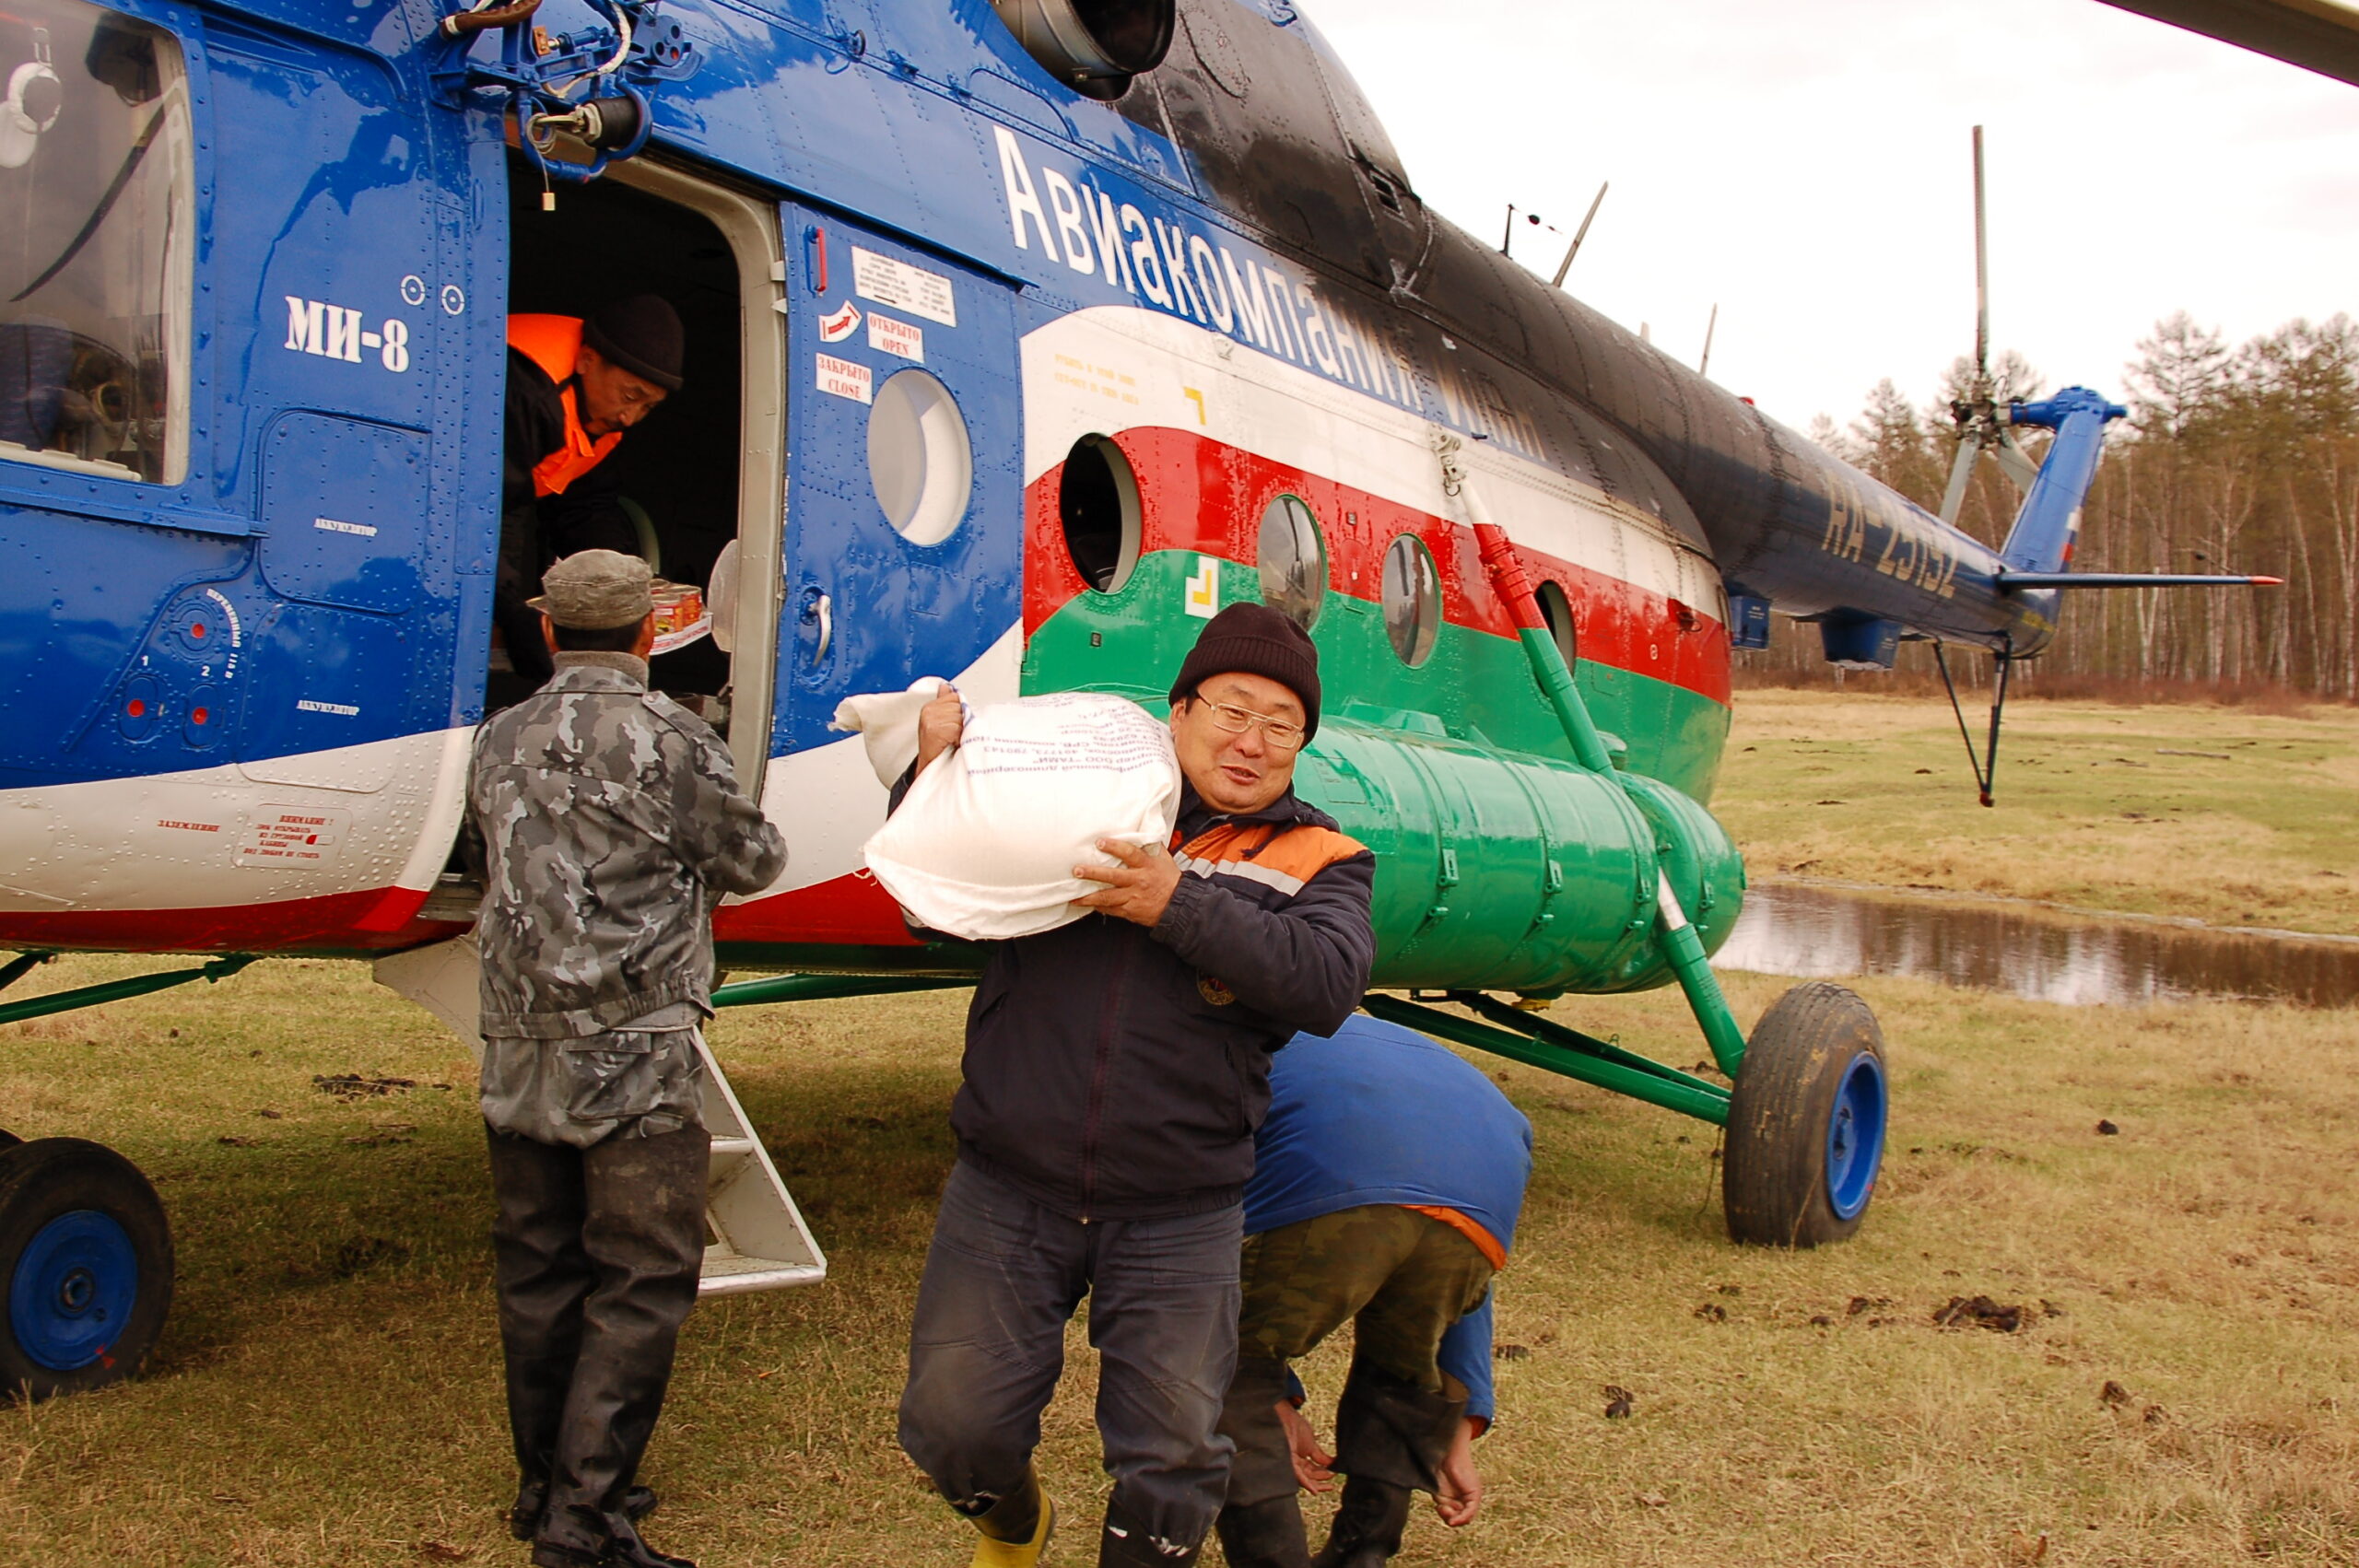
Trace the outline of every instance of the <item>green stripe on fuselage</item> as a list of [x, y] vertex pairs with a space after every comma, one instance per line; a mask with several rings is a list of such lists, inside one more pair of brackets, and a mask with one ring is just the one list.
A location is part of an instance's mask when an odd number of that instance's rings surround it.
[[[1379, 605], [1330, 591], [1311, 632], [1320, 651], [1323, 711], [1384, 723], [1399, 713], [1429, 715], [1446, 731], [1504, 750], [1571, 760], [1571, 749], [1517, 641], [1446, 622], [1425, 665], [1409, 669], [1394, 652]], [[1124, 689], [1161, 696], [1205, 623], [1185, 612], [1188, 580], [1205, 557], [1189, 550], [1144, 555], [1126, 585], [1111, 592], [1085, 591], [1062, 607], [1030, 636], [1024, 660], [1021, 688], [1027, 695], [1083, 687]], [[1628, 769], [1661, 780], [1700, 802], [1708, 802], [1730, 728], [1728, 707], [1671, 683], [1586, 660], [1574, 668], [1579, 687], [1599, 728], [1626, 744]], [[1259, 576], [1251, 567], [1222, 560], [1217, 587], [1218, 604], [1260, 600]]]

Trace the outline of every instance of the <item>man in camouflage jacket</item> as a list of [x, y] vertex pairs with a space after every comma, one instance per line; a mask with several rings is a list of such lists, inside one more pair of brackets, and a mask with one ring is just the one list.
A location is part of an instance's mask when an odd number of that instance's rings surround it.
[[660, 1568], [683, 1562], [646, 1546], [633, 1523], [654, 1501], [633, 1479], [664, 1398], [678, 1329], [698, 1292], [710, 1141], [701, 1120], [700, 1022], [709, 1015], [712, 912], [722, 894], [757, 892], [777, 879], [787, 859], [780, 835], [737, 786], [729, 752], [702, 721], [646, 685], [654, 624], [647, 564], [612, 551], [587, 550], [558, 563], [545, 577], [541, 608], [556, 629], [555, 675], [537, 694], [485, 723], [475, 743], [468, 806], [487, 851], [487, 887], [475, 935], [481, 951], [482, 1099], [498, 1214], [493, 1234], [511, 1423], [522, 1480], [511, 1526], [542, 1568]]

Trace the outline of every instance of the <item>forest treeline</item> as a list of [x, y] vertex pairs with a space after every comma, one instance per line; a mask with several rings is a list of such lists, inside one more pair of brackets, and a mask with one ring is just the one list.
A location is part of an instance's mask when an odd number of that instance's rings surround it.
[[[2125, 371], [2130, 419], [2114, 424], [2087, 504], [2073, 568], [2083, 570], [2259, 573], [2285, 578], [2284, 588], [2102, 591], [2068, 594], [2056, 646], [2018, 674], [2039, 685], [2124, 683], [2281, 687], [2338, 700], [2359, 695], [2359, 324], [2341, 313], [2320, 324], [2300, 319], [2235, 347], [2182, 311], [2159, 322]], [[1847, 428], [1814, 420], [1812, 438], [1930, 510], [1939, 509], [1957, 446], [1949, 404], [1965, 393], [1973, 368], [1963, 357], [1951, 367], [1937, 402], [1919, 410], [1885, 380]], [[1780, 620], [1770, 651], [1740, 656], [1744, 669], [1774, 679], [1778, 673], [1825, 678], [1816, 628]], [[1985, 460], [1958, 521], [1969, 533], [1996, 545], [2019, 505], [2014, 489]], [[2006, 354], [1993, 366], [2001, 397], [2035, 398], [2048, 389], [2019, 355]], [[1923, 648], [1904, 647], [1902, 671], [1931, 668]], [[1953, 658], [1954, 672], [1988, 672], [1987, 658]], [[2036, 461], [2045, 440], [2024, 443]]]

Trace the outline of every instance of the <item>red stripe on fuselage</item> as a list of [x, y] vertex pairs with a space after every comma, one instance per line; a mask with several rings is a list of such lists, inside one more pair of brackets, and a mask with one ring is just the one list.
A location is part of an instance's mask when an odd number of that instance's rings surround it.
[[369, 926], [390, 924], [389, 907], [423, 901], [409, 890], [381, 888], [330, 895], [232, 907], [135, 910], [20, 911], [0, 914], [0, 948], [169, 953], [346, 953], [397, 950], [456, 934], [465, 925], [421, 921], [405, 916], [393, 930], [370, 930]]
[[722, 907], [715, 916], [715, 938], [722, 942], [906, 947], [920, 945], [902, 919], [898, 906], [869, 872], [863, 871], [842, 875], [825, 883]]
[[[1180, 429], [1139, 426], [1112, 436], [1135, 472], [1141, 498], [1143, 551], [1191, 550], [1249, 565], [1256, 559], [1261, 517], [1272, 500], [1292, 493], [1311, 506], [1327, 547], [1331, 590], [1372, 603], [1379, 601], [1382, 555], [1399, 534], [1415, 532], [1431, 551], [1443, 584], [1445, 616], [1455, 625], [1512, 640], [1518, 635], [1514, 616], [1493, 590], [1471, 528]], [[1579, 658], [1673, 684], [1723, 705], [1730, 701], [1730, 648], [1725, 631], [1713, 616], [1625, 581], [1557, 559], [1518, 542], [1516, 551], [1534, 583], [1555, 581], [1573, 606]], [[1062, 463], [1027, 486], [1023, 626], [1027, 638], [1058, 609], [1087, 591], [1065, 546], [1059, 504]]]
[[[408, 889], [379, 889], [282, 902], [204, 908], [0, 913], [0, 949], [154, 953], [356, 954], [405, 949], [459, 934], [468, 923], [429, 922], [409, 918], [393, 930], [370, 930], [370, 925], [389, 923], [392, 908], [423, 900]], [[891, 896], [866, 872], [855, 872], [827, 883], [721, 908], [716, 917], [715, 934], [722, 942], [906, 947], [917, 945]]]

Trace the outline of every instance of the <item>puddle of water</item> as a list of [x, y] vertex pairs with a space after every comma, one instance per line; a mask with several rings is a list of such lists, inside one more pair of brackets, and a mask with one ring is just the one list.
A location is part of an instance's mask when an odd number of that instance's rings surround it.
[[2124, 1005], [2208, 997], [2262, 999], [2318, 1007], [2359, 1006], [2359, 942], [2259, 935], [2142, 921], [2106, 922], [2022, 906], [1896, 897], [1817, 887], [1769, 883], [1748, 889], [1740, 920], [1714, 961], [1719, 966], [1806, 978], [1884, 975], [1937, 978], [1957, 985], [2067, 1005]]

